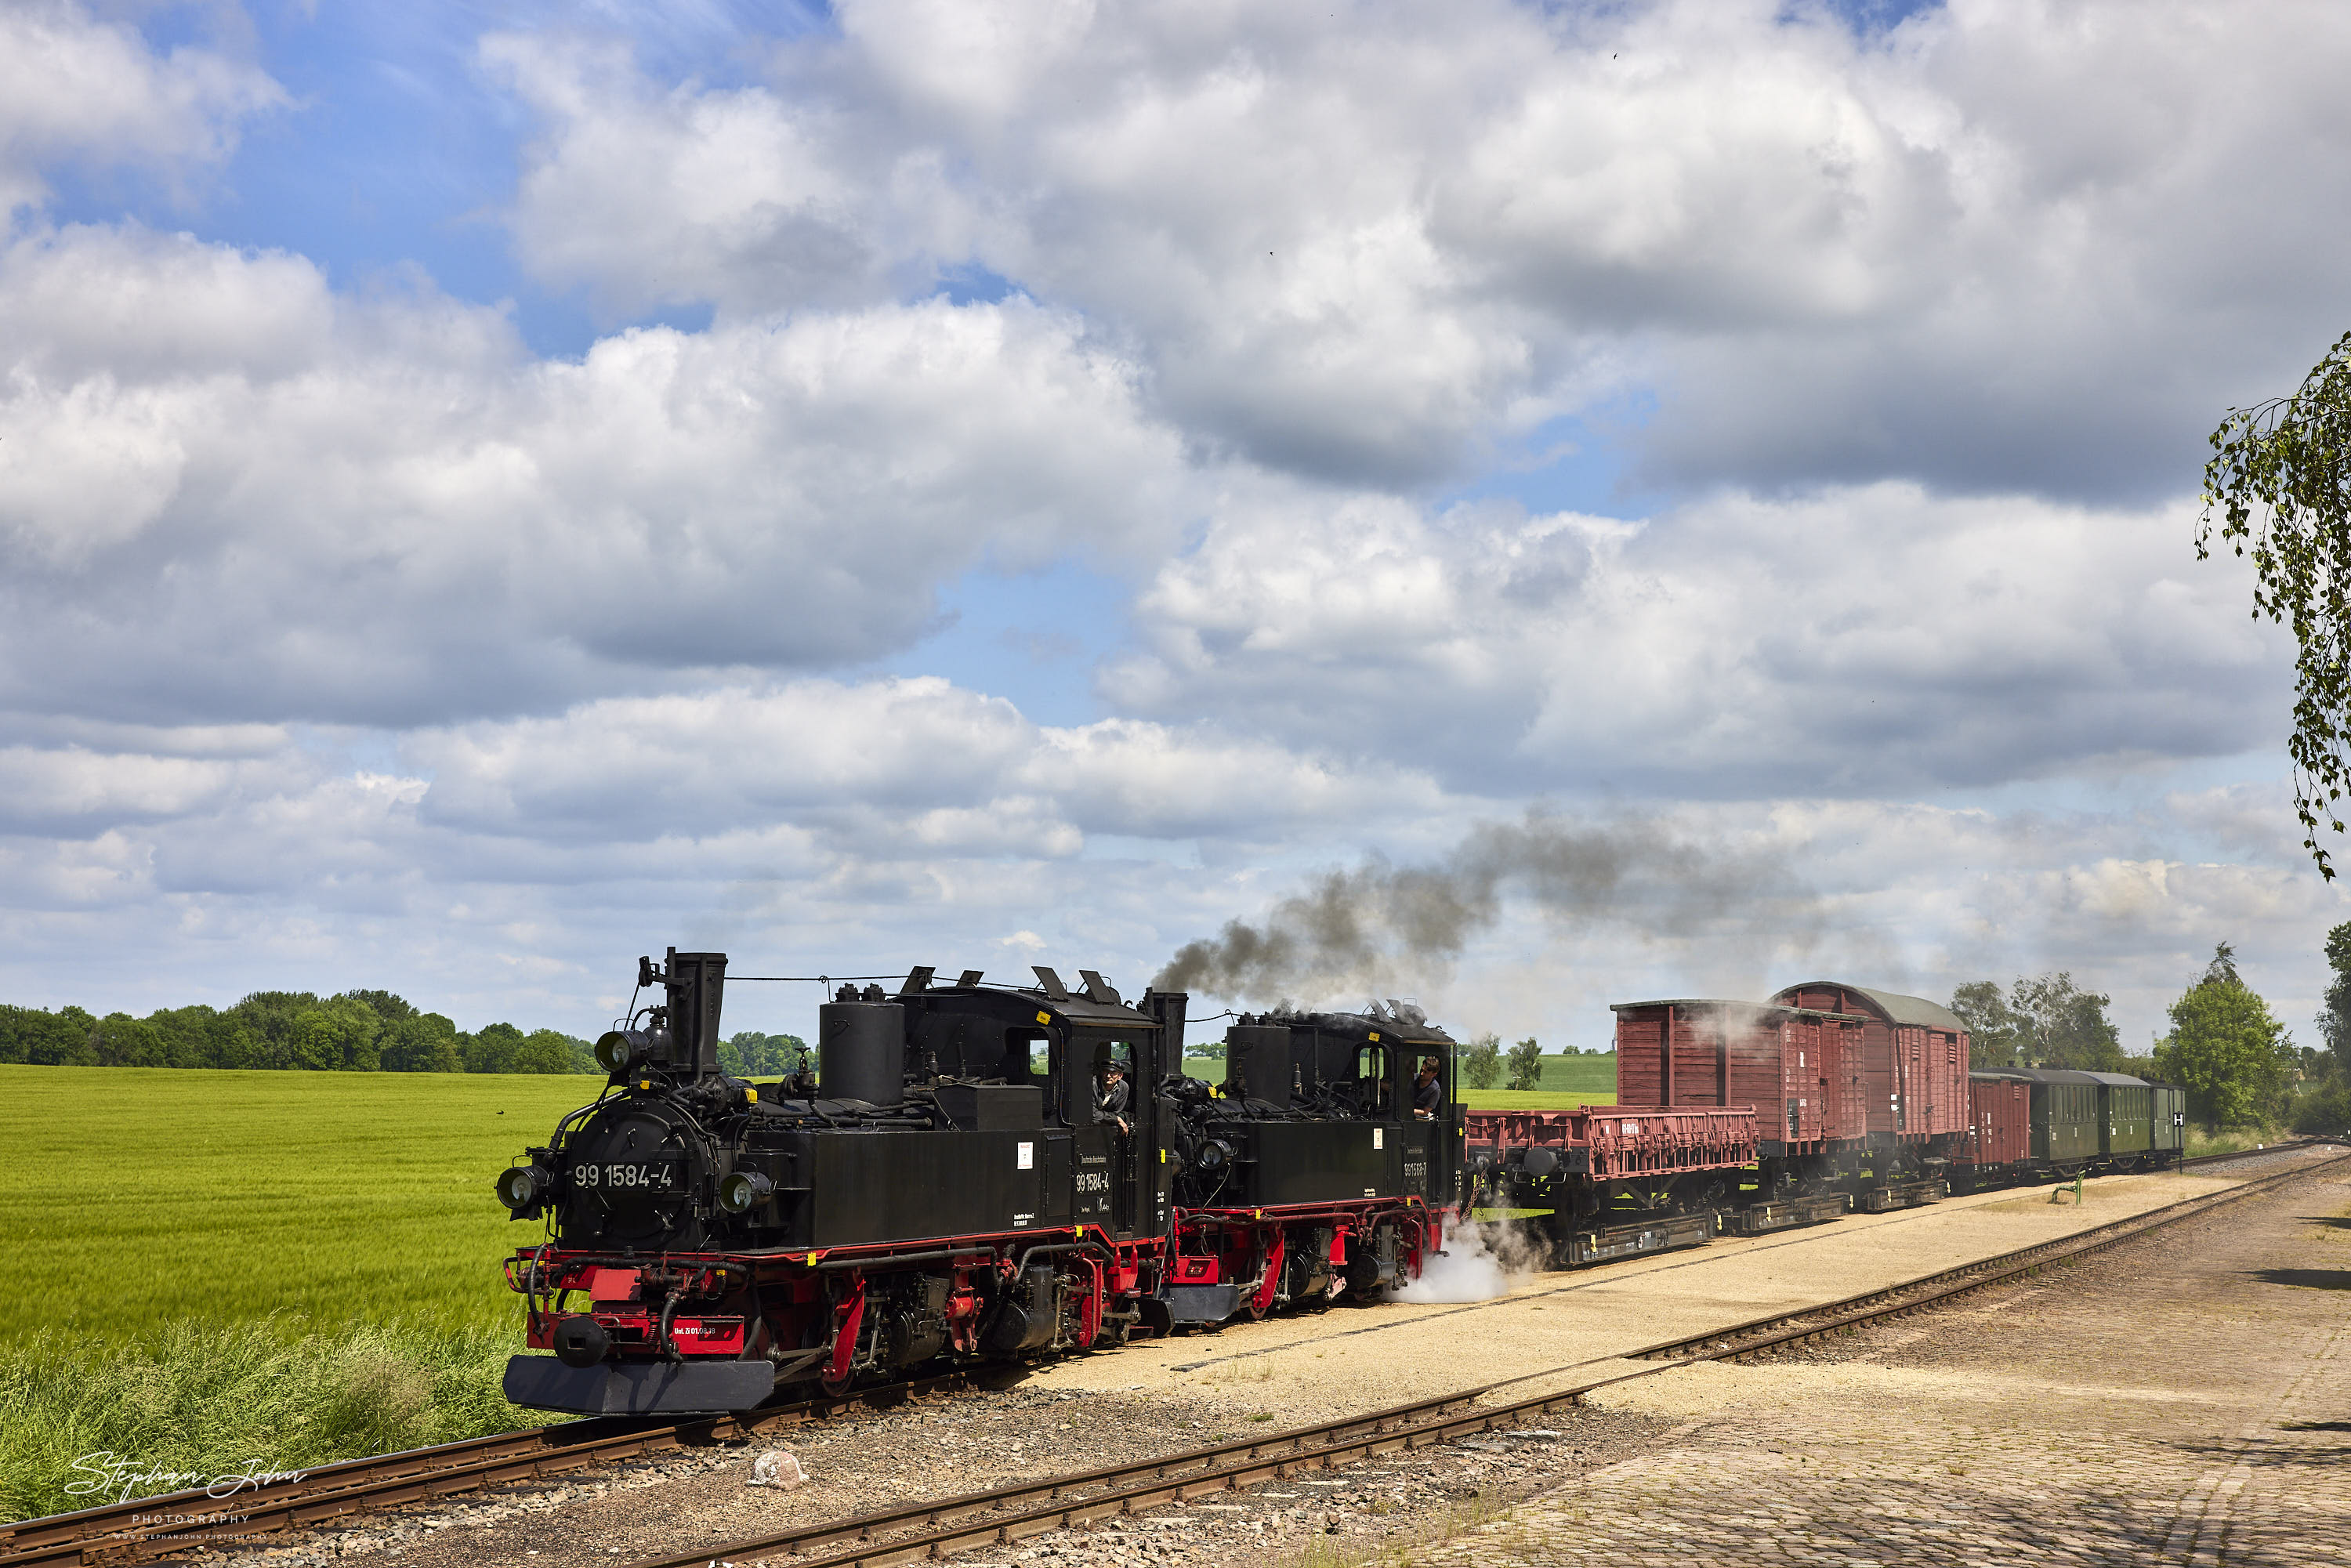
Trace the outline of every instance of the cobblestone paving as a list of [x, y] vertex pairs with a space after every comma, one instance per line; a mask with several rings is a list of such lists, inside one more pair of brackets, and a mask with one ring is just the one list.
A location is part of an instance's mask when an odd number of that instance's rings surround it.
[[1625, 1385], [1614, 1400], [1625, 1408], [1686, 1417], [1658, 1448], [1412, 1557], [1428, 1568], [1592, 1562], [1616, 1564], [2116, 1564], [2351, 1565], [2351, 1175], [2338, 1167], [2043, 1279], [1760, 1365], [1692, 1368]]

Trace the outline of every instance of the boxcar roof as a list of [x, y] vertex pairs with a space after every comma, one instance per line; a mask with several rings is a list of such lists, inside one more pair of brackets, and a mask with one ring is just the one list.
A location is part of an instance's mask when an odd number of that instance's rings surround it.
[[1840, 1013], [1824, 1009], [1800, 1008], [1780, 1002], [1757, 1002], [1734, 998], [1677, 998], [1610, 1004], [1611, 1010], [1618, 1012], [1655, 1007], [1704, 1007], [1745, 1009], [1757, 1012], [1782, 1012], [1802, 1017], [1844, 1019], [1859, 1018], [1865, 1015]]
[[1850, 982], [1823, 979], [1785, 987], [1777, 994], [1782, 996], [1815, 987], [1834, 987], [1865, 997], [1894, 1024], [1966, 1033], [1968, 1025], [1949, 1009], [1926, 998], [1867, 988]]

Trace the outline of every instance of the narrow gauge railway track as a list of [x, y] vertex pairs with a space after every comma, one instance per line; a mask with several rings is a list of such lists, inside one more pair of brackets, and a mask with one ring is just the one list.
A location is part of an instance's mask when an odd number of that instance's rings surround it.
[[2302, 1137], [2261, 1147], [2185, 1157], [2176, 1163], [2179, 1168], [2193, 1168], [2223, 1162], [2262, 1158], [2307, 1148], [2345, 1143], [2341, 1138]]
[[[1923, 1310], [1952, 1298], [2021, 1277], [2061, 1260], [2094, 1253], [2351, 1158], [2348, 1155], [2264, 1176], [2049, 1242], [1912, 1280], [1881, 1291], [1597, 1360], [1561, 1366], [1386, 1409], [1179, 1454], [935, 1500], [631, 1563], [625, 1568], [701, 1568], [711, 1563], [785, 1554], [799, 1568], [864, 1568], [931, 1558], [1367, 1458], [1504, 1428], [1574, 1406], [1599, 1388], [1711, 1361], [1731, 1360]], [[1627, 1360], [1650, 1360], [1653, 1365], [1610, 1374], [1547, 1393], [1480, 1407], [1474, 1402], [1511, 1385]]]
[[[2083, 1231], [1796, 1312], [1769, 1315], [1629, 1354], [1638, 1359], [1736, 1361], [1917, 1312], [1972, 1292], [2033, 1274], [2049, 1264], [2086, 1257], [2351, 1157], [2349, 1154], [2253, 1178], [2236, 1186], [2117, 1219]], [[2204, 1157], [2212, 1160], [2295, 1151], [2325, 1141]]]
[[[1508, 1385], [1578, 1370], [1562, 1367], [1339, 1421], [1189, 1453], [845, 1521], [762, 1541], [727, 1543], [715, 1556], [805, 1552], [830, 1543], [915, 1531], [919, 1537], [808, 1560], [809, 1568], [935, 1554], [1009, 1532], [1022, 1534], [1277, 1476], [1485, 1430], [1561, 1407], [1594, 1388], [1700, 1360], [1733, 1360], [1907, 1312], [2029, 1272], [2058, 1259], [2087, 1254], [2320, 1167], [2307, 1165], [2070, 1236], [1857, 1296], [1602, 1359], [1668, 1359], [1658, 1367], [1616, 1375], [1517, 1404], [1465, 1411], [1460, 1408]], [[193, 1490], [0, 1526], [0, 1568], [42, 1568], [138, 1563], [205, 1543], [176, 1521], [193, 1515], [234, 1514], [219, 1531], [244, 1540], [418, 1500], [489, 1488], [739, 1436], [984, 1382], [994, 1369], [978, 1368], [782, 1406], [736, 1417], [702, 1417], [674, 1424], [606, 1417], [553, 1425], [328, 1466], [222, 1500]], [[2184, 1161], [2198, 1166], [2295, 1152], [2284, 1145]], [[707, 1563], [715, 1553], [701, 1547], [665, 1563]], [[989, 1517], [968, 1531], [955, 1524], [981, 1512]]]
[[[60, 1568], [64, 1565], [131, 1563], [208, 1544], [207, 1532], [244, 1542], [256, 1535], [308, 1527], [359, 1512], [520, 1481], [758, 1432], [982, 1383], [997, 1369], [977, 1368], [747, 1412], [747, 1419], [706, 1416], [670, 1424], [654, 1418], [594, 1417], [333, 1464], [301, 1472], [300, 1478], [216, 1499], [201, 1490], [183, 1491], [0, 1526], [0, 1568]], [[190, 1528], [185, 1520], [225, 1515], [235, 1521]]]

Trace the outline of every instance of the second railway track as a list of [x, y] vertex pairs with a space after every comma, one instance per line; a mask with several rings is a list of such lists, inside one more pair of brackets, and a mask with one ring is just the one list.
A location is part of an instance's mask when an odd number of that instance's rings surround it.
[[[1899, 1316], [2120, 1243], [2351, 1156], [2337, 1155], [2045, 1242], [1841, 1300], [1760, 1318], [1670, 1342], [1244, 1441], [960, 1496], [640, 1561], [628, 1568], [696, 1568], [714, 1560], [786, 1554], [811, 1568], [885, 1563], [936, 1555], [1371, 1456], [1504, 1427], [1574, 1404], [1594, 1389], [1703, 1361], [1735, 1360]], [[144, 1562], [213, 1542], [226, 1544], [419, 1500], [511, 1484], [984, 1383], [986, 1369], [789, 1405], [737, 1417], [706, 1417], [674, 1424], [610, 1419], [566, 1423], [325, 1467], [221, 1500], [199, 1491], [150, 1498], [0, 1527], [0, 1568], [48, 1568]], [[1630, 1360], [1654, 1361], [1526, 1398], [1478, 1406], [1505, 1387]], [[2292, 1145], [2210, 1157], [2203, 1164], [2292, 1153]], [[179, 1521], [192, 1514], [231, 1516], [191, 1531]]]

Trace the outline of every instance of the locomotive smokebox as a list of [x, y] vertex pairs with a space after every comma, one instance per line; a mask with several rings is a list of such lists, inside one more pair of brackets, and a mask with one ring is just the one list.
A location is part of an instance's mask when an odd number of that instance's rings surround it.
[[1228, 1096], [1244, 1096], [1288, 1108], [1291, 1096], [1290, 1030], [1283, 1026], [1243, 1023], [1229, 1027], [1226, 1038], [1227, 1083]]
[[896, 1105], [904, 1101], [904, 1008], [898, 1003], [855, 1001], [855, 988], [844, 987], [838, 999], [819, 1007], [819, 1066], [820, 1092], [825, 1098], [862, 1101], [879, 1106]]

